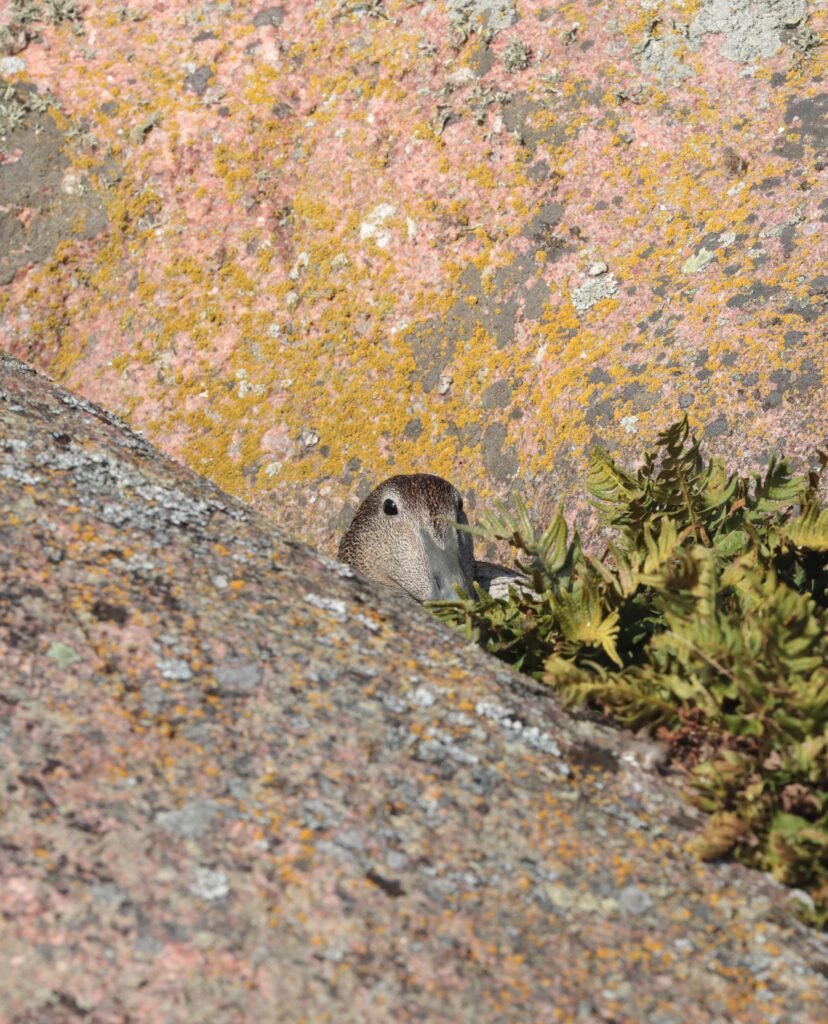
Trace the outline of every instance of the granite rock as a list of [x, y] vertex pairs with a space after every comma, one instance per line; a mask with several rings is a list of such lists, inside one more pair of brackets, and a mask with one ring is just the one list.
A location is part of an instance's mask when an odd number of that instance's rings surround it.
[[332, 1021], [336, 1022], [562, 1020], [815, 1024], [828, 1000], [827, 943], [795, 920], [788, 891], [739, 865], [700, 865], [683, 848], [699, 822], [670, 779], [643, 771], [646, 744], [566, 716], [545, 690], [467, 644], [411, 601], [374, 587], [162, 454], [117, 419], [4, 356], [0, 361], [0, 639], [0, 1017], [11, 1024], [54, 1022]]

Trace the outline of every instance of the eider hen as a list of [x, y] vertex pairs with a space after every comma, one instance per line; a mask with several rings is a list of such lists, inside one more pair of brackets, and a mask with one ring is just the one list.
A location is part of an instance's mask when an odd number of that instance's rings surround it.
[[472, 597], [474, 580], [495, 596], [507, 596], [508, 585], [502, 595], [495, 593], [493, 586], [519, 580], [520, 575], [490, 563], [474, 561], [472, 534], [457, 527], [468, 524], [461, 494], [448, 481], [431, 474], [394, 475], [379, 485], [364, 499], [339, 545], [338, 557], [368, 579], [404, 592], [418, 601], [457, 599], [457, 588]]

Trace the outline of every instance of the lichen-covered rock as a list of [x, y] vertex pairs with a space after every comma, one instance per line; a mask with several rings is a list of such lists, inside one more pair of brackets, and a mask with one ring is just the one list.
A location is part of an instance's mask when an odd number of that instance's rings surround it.
[[[589, 527], [580, 497], [585, 452], [596, 440], [632, 459], [683, 410], [736, 469], [761, 465], [779, 447], [803, 463], [828, 437], [825, 379], [828, 97], [827, 7], [802, 0], [649, 0], [551, 4], [544, 0], [294, 1], [276, 6], [170, 3], [142, 7], [0, 2], [0, 23], [18, 27], [25, 7], [25, 48], [0, 62], [0, 75], [12, 84], [24, 79], [56, 100], [39, 147], [63, 133], [65, 197], [3, 197], [8, 237], [37, 243], [0, 260], [0, 278], [17, 275], [0, 296], [0, 344], [122, 415], [173, 455], [332, 553], [358, 490], [397, 472], [430, 471], [454, 480], [473, 509], [518, 488], [541, 519], [563, 497]], [[23, 173], [39, 151], [0, 142], [0, 180]]]
[[63, 1022], [324, 1021], [338, 1022], [558, 1020], [814, 1024], [828, 1000], [825, 941], [793, 918], [789, 893], [765, 877], [738, 867], [698, 864], [683, 848], [696, 823], [667, 782], [642, 772], [643, 745], [566, 718], [543, 691], [450, 633], [413, 602], [369, 586], [160, 453], [118, 420], [8, 359], [0, 358], [0, 903], [0, 1016], [13, 1024]]

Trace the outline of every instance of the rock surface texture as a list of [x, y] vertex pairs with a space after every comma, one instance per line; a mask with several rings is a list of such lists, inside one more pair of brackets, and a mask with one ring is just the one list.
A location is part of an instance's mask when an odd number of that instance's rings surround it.
[[543, 691], [451, 634], [414, 603], [374, 589], [163, 455], [119, 421], [5, 357], [0, 360], [0, 962], [0, 1019], [10, 1024], [227, 1022], [552, 1021], [680, 1024], [710, 1021], [817, 1024], [828, 1001], [828, 945], [792, 918], [789, 894], [763, 876], [735, 866], [701, 866], [682, 850], [694, 820], [668, 783], [639, 769], [622, 737], [567, 718]]
[[780, 447], [803, 463], [828, 437], [826, 372], [828, 69], [827, 4], [802, 0], [577, 0], [565, 4], [523, 0], [291, 0], [280, 5], [0, 1], [0, 88], [14, 95], [0, 100], [0, 236], [11, 248], [0, 260], [0, 345], [128, 419], [165, 450], [331, 554], [358, 498], [391, 473], [429, 471], [453, 480], [474, 510], [518, 487], [540, 519], [563, 497], [579, 512], [585, 453], [595, 440], [632, 459], [683, 412], [736, 467], [760, 467]]

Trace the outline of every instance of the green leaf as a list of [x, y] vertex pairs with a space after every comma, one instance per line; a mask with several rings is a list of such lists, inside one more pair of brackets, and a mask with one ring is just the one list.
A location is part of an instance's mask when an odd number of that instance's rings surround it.
[[779, 812], [775, 814], [771, 823], [771, 830], [776, 833], [788, 839], [795, 839], [801, 834], [803, 830], [809, 826], [809, 822], [805, 819], [797, 815], [783, 812]]
[[812, 504], [804, 513], [793, 520], [781, 532], [782, 536], [798, 547], [803, 548], [809, 548], [815, 551], [828, 551], [828, 509], [820, 510], [818, 506]]
[[736, 529], [726, 533], [721, 533], [716, 537], [715, 544], [718, 555], [724, 557], [729, 557], [742, 551], [747, 543], [748, 537], [744, 530]]
[[754, 476], [754, 490], [752, 506], [757, 512], [773, 512], [784, 506], [789, 506], [797, 502], [805, 487], [805, 479], [792, 474], [788, 461], [784, 458], [778, 459], [772, 456], [764, 478], [759, 475]]
[[547, 529], [542, 535], [538, 545], [542, 557], [546, 564], [547, 572], [552, 573], [558, 572], [564, 565], [567, 559], [568, 547], [568, 531], [561, 507], [560, 508]]

